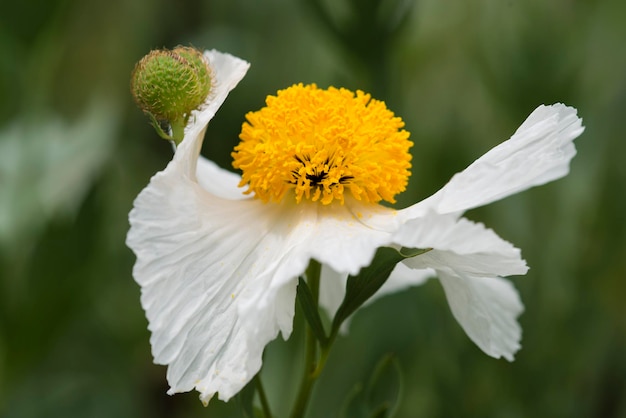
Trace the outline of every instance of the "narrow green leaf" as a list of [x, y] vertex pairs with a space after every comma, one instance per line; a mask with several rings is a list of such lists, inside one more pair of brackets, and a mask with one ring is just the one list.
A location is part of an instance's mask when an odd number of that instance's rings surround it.
[[377, 251], [371, 264], [361, 270], [357, 276], [349, 276], [346, 287], [346, 294], [342, 303], [338, 309], [332, 324], [331, 336], [336, 335], [342, 323], [365, 302], [379, 290], [386, 281], [398, 262], [404, 259], [414, 257], [422, 254], [431, 250], [430, 248], [426, 249], [415, 249], [402, 247], [399, 251], [395, 249], [387, 247], [380, 247]]
[[[254, 418], [268, 418], [263, 411], [259, 406], [254, 406]], [[269, 418], [271, 418], [270, 416]]]
[[302, 308], [303, 313], [313, 333], [322, 346], [326, 343], [328, 338], [327, 337], [319, 313], [318, 307], [314, 300], [313, 295], [306, 282], [302, 277], [299, 277], [299, 281], [297, 289], [297, 298]]
[[390, 405], [384, 404], [382, 404], [375, 410], [369, 414], [367, 418], [389, 418], [392, 416], [390, 410]]
[[338, 330], [342, 323], [383, 285], [389, 276], [396, 264], [404, 258], [397, 250], [390, 248], [383, 247], [378, 249], [372, 263], [368, 266], [362, 269], [357, 276], [350, 276], [347, 281], [345, 297], [337, 312], [333, 321], [333, 331]]
[[366, 387], [361, 383], [357, 383], [348, 395], [343, 403], [340, 416], [342, 418], [391, 418], [396, 411], [400, 401], [403, 390], [401, 370], [395, 356], [387, 354], [378, 362], [369, 378]]
[[151, 121], [151, 125], [153, 126], [157, 133], [160, 137], [167, 140], [174, 141], [174, 138], [166, 133], [163, 129], [160, 122], [156, 119], [154, 115], [149, 112], [144, 112], [147, 114]]
[[242, 415], [246, 418], [255, 418], [256, 416], [253, 405], [253, 401], [256, 389], [255, 388], [254, 380], [251, 380], [237, 395], [237, 399], [242, 411]]
[[432, 250], [432, 248], [424, 248], [426, 249], [418, 248], [414, 248], [402, 247], [399, 251], [402, 256], [403, 254], [403, 258], [410, 258], [423, 254]]
[[391, 416], [391, 412], [389, 412], [389, 410], [390, 406], [385, 404], [386, 405], [381, 405], [366, 418], [390, 418]]
[[400, 401], [403, 388], [403, 381], [400, 367], [395, 356], [390, 353], [381, 359], [377, 365], [369, 381], [366, 395], [367, 403], [370, 407], [369, 410], [372, 411], [369, 416], [373, 418], [391, 417], [395, 412]]
[[364, 397], [364, 389], [363, 384], [359, 381], [352, 389], [344, 401], [342, 405], [341, 411], [339, 416], [342, 418], [365, 418], [367, 413]]

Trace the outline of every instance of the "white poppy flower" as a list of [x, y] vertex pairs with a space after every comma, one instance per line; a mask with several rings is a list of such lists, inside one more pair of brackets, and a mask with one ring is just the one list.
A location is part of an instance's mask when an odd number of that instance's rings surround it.
[[333, 311], [343, 296], [343, 279], [370, 264], [379, 246], [399, 246], [433, 249], [399, 265], [381, 293], [415, 284], [434, 274], [441, 280], [453, 314], [471, 339], [488, 355], [510, 359], [519, 348], [521, 330], [516, 320], [523, 308], [515, 288], [501, 276], [527, 273], [519, 250], [482, 225], [460, 217], [464, 211], [564, 176], [575, 151], [572, 140], [584, 131], [575, 109], [559, 104], [537, 108], [510, 139], [491, 150], [429, 198], [403, 210], [394, 210], [377, 203], [381, 200], [393, 201], [393, 196], [405, 189], [410, 167], [409, 142], [401, 120], [388, 111], [384, 105], [361, 92], [297, 85], [268, 98], [266, 108], [248, 114], [241, 135], [242, 141], [233, 154], [235, 166], [242, 169], [242, 177], [222, 169], [199, 155], [206, 126], [229, 92], [245, 74], [249, 64], [227, 54], [212, 51], [207, 53], [215, 83], [208, 105], [194, 115], [173, 158], [164, 171], [157, 173], [133, 204], [127, 243], [138, 257], [133, 273], [142, 290], [141, 301], [148, 318], [154, 362], [168, 366], [167, 375], [171, 394], [196, 389], [204, 403], [217, 393], [220, 399], [229, 400], [261, 369], [263, 348], [281, 332], [286, 339], [292, 331], [297, 282], [312, 258], [323, 264], [321, 299]]

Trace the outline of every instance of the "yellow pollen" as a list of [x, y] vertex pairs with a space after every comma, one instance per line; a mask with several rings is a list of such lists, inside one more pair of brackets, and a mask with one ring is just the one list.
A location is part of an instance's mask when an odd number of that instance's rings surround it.
[[292, 196], [298, 204], [303, 199], [329, 204], [335, 201], [344, 203], [344, 192], [349, 192], [355, 199], [367, 202], [387, 201], [393, 204], [395, 195], [405, 190], [410, 175], [411, 159], [409, 148], [413, 145], [401, 119], [388, 110], [384, 102], [373, 99], [361, 90], [355, 93], [343, 88], [320, 89], [315, 85], [298, 84], [277, 92], [277, 96], [267, 96], [265, 108], [247, 114], [240, 136], [241, 141], [232, 154], [234, 167], [243, 171], [240, 186], [247, 186], [246, 194], [252, 193], [265, 202], [280, 201], [286, 196]]

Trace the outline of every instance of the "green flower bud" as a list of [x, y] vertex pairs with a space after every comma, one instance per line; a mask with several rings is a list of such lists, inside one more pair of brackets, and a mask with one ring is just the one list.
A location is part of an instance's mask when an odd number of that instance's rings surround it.
[[200, 107], [205, 101], [210, 92], [212, 80], [210, 67], [201, 52], [193, 48], [180, 46], [172, 50], [153, 50], [136, 64], [131, 76], [131, 91], [135, 101], [140, 108], [151, 117], [156, 128], [163, 135], [159, 124], [166, 122], [170, 124], [174, 138], [178, 143], [182, 138], [182, 132], [192, 111]]

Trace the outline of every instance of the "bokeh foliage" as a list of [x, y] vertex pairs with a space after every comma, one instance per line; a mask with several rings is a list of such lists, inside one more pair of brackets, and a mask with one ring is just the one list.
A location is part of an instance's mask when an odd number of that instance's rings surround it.
[[[187, 1], [143, 0], [29, 0], [5, 2], [0, 17], [0, 270], [0, 415], [4, 417], [139, 417], [240, 416], [237, 404], [214, 401], [204, 410], [194, 393], [167, 397], [164, 367], [152, 365], [145, 319], [139, 303], [139, 289], [130, 275], [135, 256], [123, 245], [133, 198], [171, 157], [171, 147], [157, 137], [128, 94], [129, 76], [135, 62], [151, 49], [187, 44], [231, 52], [253, 63], [250, 72], [211, 122], [203, 152], [226, 168], [245, 113], [260, 108], [266, 95], [297, 82], [342, 86], [371, 92], [405, 120], [414, 142], [414, 168], [409, 189], [399, 199], [403, 207], [436, 191], [449, 177], [509, 135], [536, 105], [561, 101], [577, 107], [588, 129], [577, 142], [579, 153], [567, 178], [468, 213], [520, 247], [531, 268], [529, 275], [513, 279], [525, 302], [523, 347], [514, 363], [489, 358], [472, 344], [453, 319], [437, 281], [384, 298], [355, 315], [349, 337], [338, 340], [314, 397], [309, 417], [337, 416], [358, 382], [367, 383], [380, 359], [392, 353], [402, 373], [403, 395], [396, 417], [626, 417], [626, 232], [623, 218], [626, 211], [626, 145], [621, 124], [626, 113], [626, 3], [619, 0], [593, 1], [407, 0]], [[265, 379], [271, 401], [281, 417], [298, 373], [300, 332], [289, 342], [276, 341], [267, 348]]]

